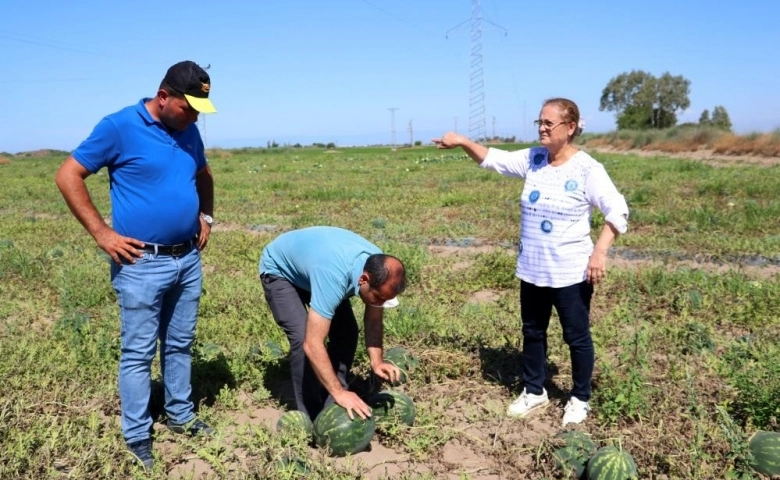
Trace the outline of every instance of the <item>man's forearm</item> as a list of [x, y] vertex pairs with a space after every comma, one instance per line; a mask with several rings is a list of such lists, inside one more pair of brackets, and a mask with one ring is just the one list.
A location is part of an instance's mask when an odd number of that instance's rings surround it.
[[373, 366], [383, 362], [383, 312], [381, 308], [366, 306], [366, 310], [364, 316], [365, 342], [371, 365]]
[[207, 165], [196, 177], [196, 187], [199, 199], [200, 211], [202, 213], [212, 216], [214, 212], [214, 184], [212, 172]]
[[109, 228], [92, 201], [83, 178], [75, 172], [60, 169], [56, 176], [55, 181], [66, 203], [73, 214], [86, 230], [96, 239], [101, 231]]

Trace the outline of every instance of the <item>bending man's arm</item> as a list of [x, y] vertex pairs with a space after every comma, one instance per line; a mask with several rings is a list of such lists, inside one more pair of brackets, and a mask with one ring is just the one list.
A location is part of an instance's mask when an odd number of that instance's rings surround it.
[[371, 411], [367, 404], [361, 400], [358, 395], [345, 389], [341, 384], [334, 371], [324, 343], [330, 329], [331, 321], [321, 316], [311, 308], [308, 313], [303, 349], [312, 366], [315, 373], [322, 385], [334, 399], [336, 403], [345, 408], [350, 418], [354, 418], [353, 411], [364, 419], [371, 416]]
[[365, 339], [366, 347], [370, 361], [371, 368], [375, 375], [386, 381], [396, 382], [400, 379], [401, 373], [398, 367], [384, 361], [383, 354], [383, 317], [384, 309], [366, 304], [364, 317]]

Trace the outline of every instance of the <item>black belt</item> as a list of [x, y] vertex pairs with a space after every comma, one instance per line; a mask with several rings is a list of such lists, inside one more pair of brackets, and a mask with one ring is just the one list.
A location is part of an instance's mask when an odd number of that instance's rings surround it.
[[195, 246], [194, 240], [190, 240], [183, 243], [172, 245], [166, 245], [148, 243], [140, 250], [157, 255], [168, 255], [178, 257], [182, 256], [190, 252]]

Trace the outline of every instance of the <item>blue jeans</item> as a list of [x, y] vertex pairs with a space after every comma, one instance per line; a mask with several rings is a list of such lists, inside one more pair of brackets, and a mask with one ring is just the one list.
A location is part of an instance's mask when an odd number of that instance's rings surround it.
[[523, 383], [529, 394], [541, 394], [546, 377], [545, 367], [547, 355], [547, 330], [553, 305], [556, 309], [562, 326], [564, 340], [569, 347], [572, 366], [572, 379], [573, 383], [571, 395], [582, 401], [588, 401], [591, 396], [591, 383], [595, 359], [589, 321], [590, 304], [593, 292], [592, 284], [585, 282], [561, 288], [541, 287], [521, 281], [521, 309], [523, 340]]
[[133, 264], [118, 265], [112, 262], [111, 273], [112, 284], [116, 292], [120, 309], [121, 331], [121, 354], [119, 364], [119, 388], [123, 436], [130, 443], [149, 438], [153, 422], [149, 408], [151, 392], [151, 367], [159, 339], [161, 356], [160, 362], [165, 390], [165, 410], [169, 419], [176, 423], [186, 423], [195, 417], [194, 406], [190, 399], [191, 391], [191, 347], [193, 342], [202, 283], [200, 252], [195, 248], [181, 257], [150, 253], [146, 253]]

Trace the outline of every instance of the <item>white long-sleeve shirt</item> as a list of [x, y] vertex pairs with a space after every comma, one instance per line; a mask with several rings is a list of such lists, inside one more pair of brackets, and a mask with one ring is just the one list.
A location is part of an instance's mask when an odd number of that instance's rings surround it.
[[548, 151], [543, 146], [511, 152], [491, 148], [480, 166], [508, 176], [524, 178], [525, 182], [520, 202], [521, 210], [521, 230], [516, 275], [519, 279], [538, 286], [561, 288], [582, 282], [586, 277], [587, 266], [594, 246], [591, 237], [590, 219], [593, 206], [600, 209], [606, 220], [620, 233], [625, 233], [627, 229], [628, 206], [601, 164], [585, 152], [579, 151], [562, 165], [556, 167], [548, 164]]

